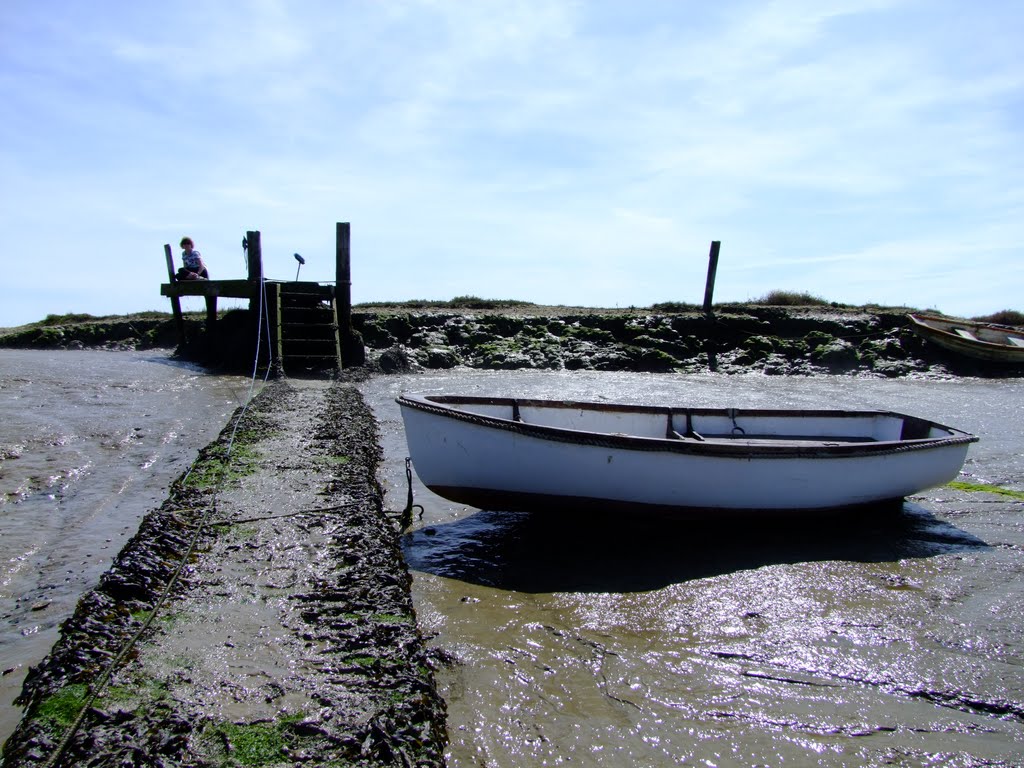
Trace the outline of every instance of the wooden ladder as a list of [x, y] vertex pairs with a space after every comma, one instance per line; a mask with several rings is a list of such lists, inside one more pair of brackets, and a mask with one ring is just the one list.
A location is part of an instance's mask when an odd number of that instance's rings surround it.
[[341, 370], [342, 360], [336, 299], [332, 294], [326, 294], [316, 284], [296, 283], [281, 283], [271, 296], [277, 316], [276, 351], [275, 357], [281, 370], [293, 374], [316, 371]]

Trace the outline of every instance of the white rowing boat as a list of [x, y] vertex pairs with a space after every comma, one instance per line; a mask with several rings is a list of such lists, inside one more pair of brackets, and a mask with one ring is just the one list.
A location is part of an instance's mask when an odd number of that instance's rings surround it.
[[514, 511], [584, 509], [690, 515], [699, 510], [789, 512], [832, 510], [896, 500], [955, 479], [976, 436], [913, 416], [875, 411], [705, 409], [445, 395], [403, 395], [398, 398], [413, 466], [426, 488], [447, 499], [478, 508]]
[[916, 333], [923, 338], [949, 350], [978, 359], [996, 362], [1024, 364], [1024, 329], [926, 314], [909, 314], [909, 318]]

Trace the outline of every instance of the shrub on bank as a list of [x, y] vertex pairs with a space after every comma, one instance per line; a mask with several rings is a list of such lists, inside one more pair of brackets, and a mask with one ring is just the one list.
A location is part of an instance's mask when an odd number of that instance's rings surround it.
[[683, 302], [675, 302], [671, 301], [652, 304], [650, 308], [652, 311], [669, 314], [674, 313], [682, 313], [699, 311], [703, 308], [694, 304]]
[[1024, 326], [1024, 313], [1012, 310], [1002, 310], [991, 315], [973, 318], [976, 320], [982, 322], [1014, 326]]
[[33, 324], [37, 326], [49, 327], [74, 323], [81, 323], [99, 319], [89, 314], [81, 313], [69, 313], [67, 314], [49, 314], [42, 320]]
[[773, 290], [758, 299], [754, 300], [750, 303], [771, 306], [829, 306], [831, 303], [824, 299], [806, 292], [798, 292], [779, 290]]
[[168, 313], [157, 311], [146, 311], [120, 315], [95, 316], [85, 313], [48, 314], [44, 319], [28, 324], [37, 327], [48, 327], [70, 325], [95, 322], [106, 322], [111, 323], [124, 321], [143, 320], [165, 320], [171, 318]]

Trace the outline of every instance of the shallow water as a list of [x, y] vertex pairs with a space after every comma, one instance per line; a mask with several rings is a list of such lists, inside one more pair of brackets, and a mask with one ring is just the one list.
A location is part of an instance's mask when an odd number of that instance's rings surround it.
[[0, 743], [11, 734], [22, 712], [12, 704], [28, 669], [46, 655], [56, 639], [60, 622], [70, 615], [82, 593], [95, 585], [128, 538], [135, 533], [143, 515], [163, 503], [170, 483], [194, 461], [197, 451], [217, 436], [235, 408], [247, 398], [249, 382], [236, 376], [212, 376], [174, 362], [163, 353], [0, 350], [0, 670]]
[[[1024, 505], [1009, 498], [937, 488], [909, 500], [895, 518], [722, 528], [586, 519], [558, 520], [464, 508], [430, 494], [414, 479], [414, 493], [425, 512], [404, 540], [420, 622], [446, 664], [438, 677], [448, 704], [452, 767], [578, 765], [710, 766], [1019, 765], [1024, 748]], [[382, 473], [390, 507], [401, 510], [406, 500], [404, 433], [394, 397], [402, 391], [537, 396], [717, 407], [836, 407], [884, 409], [916, 414], [980, 435], [970, 451], [963, 478], [1024, 491], [1024, 384], [1018, 380], [886, 380], [827, 377], [802, 379], [585, 373], [459, 371], [372, 380], [362, 387], [380, 422], [386, 458]]]

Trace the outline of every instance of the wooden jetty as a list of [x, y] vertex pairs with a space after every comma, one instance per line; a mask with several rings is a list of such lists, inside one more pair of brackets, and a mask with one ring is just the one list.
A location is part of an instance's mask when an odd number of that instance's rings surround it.
[[266, 280], [263, 275], [260, 231], [247, 231], [245, 240], [248, 274], [245, 279], [177, 281], [171, 244], [164, 245], [169, 281], [161, 286], [161, 294], [170, 298], [180, 344], [186, 344], [185, 329], [180, 300], [181, 296], [201, 296], [205, 298], [207, 331], [212, 337], [216, 334], [218, 297], [249, 299], [250, 314], [263, 319], [258, 330], [269, 339], [269, 350], [264, 360], [275, 374], [282, 375], [286, 369], [340, 369], [345, 362], [358, 364], [362, 362], [362, 345], [356, 341], [351, 329], [350, 224], [338, 222], [336, 233], [336, 282], [329, 283]]

